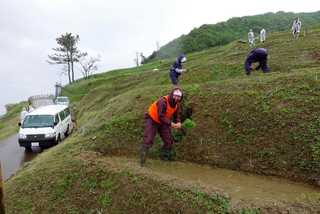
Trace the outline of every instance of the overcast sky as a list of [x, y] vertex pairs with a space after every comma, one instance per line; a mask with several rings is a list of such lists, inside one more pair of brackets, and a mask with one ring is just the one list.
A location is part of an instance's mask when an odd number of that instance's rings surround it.
[[98, 72], [102, 72], [113, 69], [134, 66], [135, 52], [143, 52], [145, 56], [149, 56], [156, 47], [157, 40], [161, 46], [203, 24], [213, 24], [234, 17], [280, 11], [305, 12], [312, 12], [320, 9], [320, 0], [275, 0], [261, 1], [247, 0], [237, 1], [226, 0], [222, 1], [206, 0], [189, 1], [181, 0], [142, 0], [130, 1], [119, 0], [113, 1], [101, 0], [3, 0], [0, 3], [0, 82], [0, 114], [4, 114], [4, 104], [26, 100], [30, 95], [54, 93], [54, 82], [67, 83], [67, 77], [62, 75], [62, 67], [57, 65], [50, 65], [46, 62], [48, 54], [53, 54], [52, 48], [57, 47], [55, 39], [66, 32], [80, 35], [79, 48], [93, 56], [100, 55], [101, 59]]

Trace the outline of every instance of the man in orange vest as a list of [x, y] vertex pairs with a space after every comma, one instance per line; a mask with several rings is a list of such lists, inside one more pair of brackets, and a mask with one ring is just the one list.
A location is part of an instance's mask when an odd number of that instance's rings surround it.
[[147, 152], [152, 145], [156, 134], [158, 132], [164, 144], [161, 150], [160, 157], [163, 160], [172, 160], [172, 156], [171, 151], [173, 143], [171, 132], [171, 128], [181, 128], [180, 115], [180, 103], [183, 97], [182, 90], [179, 88], [174, 88], [169, 95], [159, 98], [158, 100], [151, 104], [148, 110], [145, 114], [145, 119], [144, 142], [140, 151], [140, 162], [142, 167], [145, 163]]

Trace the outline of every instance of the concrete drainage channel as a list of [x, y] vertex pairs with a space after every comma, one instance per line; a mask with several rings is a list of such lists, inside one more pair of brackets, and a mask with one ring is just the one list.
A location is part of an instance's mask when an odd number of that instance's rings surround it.
[[[185, 185], [188, 186], [191, 184], [195, 186], [200, 186], [204, 189], [209, 190], [214, 190], [229, 196], [232, 208], [244, 207], [278, 208], [282, 210], [292, 209], [292, 211], [283, 213], [319, 213], [320, 201], [319, 202], [320, 192], [320, 188], [310, 185], [272, 176], [265, 176], [241, 172], [232, 170], [216, 168], [185, 162], [174, 161], [172, 162], [148, 159], [144, 167], [141, 167], [139, 161], [136, 159], [114, 156], [110, 157], [101, 156], [90, 153], [85, 157], [90, 157], [90, 162], [95, 161], [107, 168], [118, 170], [130, 171], [139, 175], [146, 176], [169, 183], [177, 183], [181, 186]], [[308, 212], [309, 209], [315, 210], [315, 212]], [[299, 212], [293, 212], [297, 210]]]

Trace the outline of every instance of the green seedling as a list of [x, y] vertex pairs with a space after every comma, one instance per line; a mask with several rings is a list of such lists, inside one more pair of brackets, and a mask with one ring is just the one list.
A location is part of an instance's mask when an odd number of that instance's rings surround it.
[[185, 129], [191, 129], [195, 127], [196, 126], [195, 122], [194, 122], [190, 119], [186, 119], [182, 124], [182, 128]]
[[175, 142], [181, 142], [183, 137], [186, 135], [187, 130], [189, 130], [195, 127], [196, 126], [194, 122], [190, 119], [186, 119], [182, 124], [182, 128], [180, 129], [173, 129], [172, 131], [172, 135]]

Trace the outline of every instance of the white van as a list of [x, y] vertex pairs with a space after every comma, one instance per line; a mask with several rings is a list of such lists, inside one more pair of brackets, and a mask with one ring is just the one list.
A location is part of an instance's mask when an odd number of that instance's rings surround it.
[[69, 98], [65, 96], [58, 96], [55, 100], [55, 104], [60, 105], [65, 105], [69, 106], [70, 102]]
[[18, 139], [20, 146], [30, 150], [32, 146], [38, 146], [42, 148], [47, 148], [53, 145], [57, 144], [64, 138], [68, 136], [71, 132], [73, 128], [73, 124], [71, 118], [69, 107], [64, 105], [49, 105], [47, 106], [40, 107], [29, 113], [26, 115], [22, 123], [18, 123], [20, 127]]

